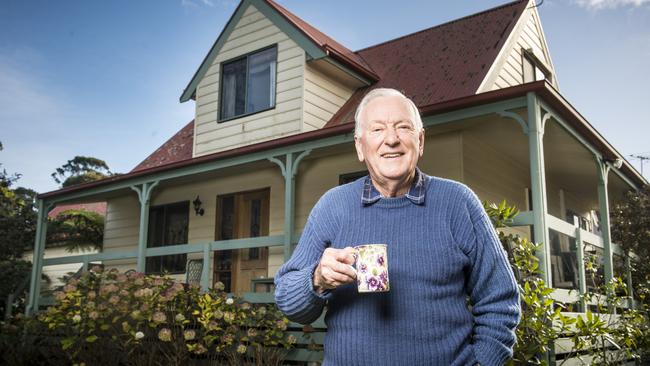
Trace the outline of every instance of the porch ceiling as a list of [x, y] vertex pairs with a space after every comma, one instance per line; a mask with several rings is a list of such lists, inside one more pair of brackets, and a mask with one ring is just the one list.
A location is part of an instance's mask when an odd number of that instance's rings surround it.
[[581, 200], [597, 207], [598, 201], [598, 193], [597, 188], [599, 180], [596, 161], [594, 155], [554, 120], [550, 119], [546, 124], [543, 141], [547, 185], [553, 185], [570, 193]]

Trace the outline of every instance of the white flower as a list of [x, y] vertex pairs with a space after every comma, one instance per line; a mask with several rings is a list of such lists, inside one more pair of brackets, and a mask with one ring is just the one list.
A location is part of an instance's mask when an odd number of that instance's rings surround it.
[[144, 333], [140, 331], [139, 331], [135, 333], [135, 339], [138, 340], [144, 338]]
[[72, 319], [75, 323], [79, 323], [81, 320], [81, 316], [79, 314], [75, 314], [77, 315], [74, 315]]
[[226, 300], [226, 304], [231, 305], [235, 302], [234, 301], [233, 298], [229, 298]]

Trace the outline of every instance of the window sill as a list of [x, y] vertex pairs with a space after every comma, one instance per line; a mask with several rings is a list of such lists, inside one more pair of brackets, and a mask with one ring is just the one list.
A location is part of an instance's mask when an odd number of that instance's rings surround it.
[[218, 118], [217, 123], [222, 123], [227, 122], [246, 117], [265, 112], [271, 110], [275, 109], [275, 105], [271, 106], [271, 107], [257, 111], [239, 115], [225, 119], [219, 119]]

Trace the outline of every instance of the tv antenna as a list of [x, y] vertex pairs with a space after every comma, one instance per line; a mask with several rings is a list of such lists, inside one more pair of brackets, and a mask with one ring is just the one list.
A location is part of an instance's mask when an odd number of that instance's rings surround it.
[[650, 160], [650, 156], [646, 155], [640, 155], [642, 154], [634, 155], [636, 154], [632, 154], [628, 156], [632, 157], [630, 158], [636, 159], [640, 161], [640, 171], [642, 176], [643, 174], [643, 170], [644, 162]]

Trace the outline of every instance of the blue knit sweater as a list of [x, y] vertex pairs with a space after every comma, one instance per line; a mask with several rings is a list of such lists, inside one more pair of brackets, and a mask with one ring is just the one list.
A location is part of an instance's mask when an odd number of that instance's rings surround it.
[[[520, 312], [517, 286], [503, 249], [487, 216], [475, 194], [464, 185], [449, 180], [423, 175], [425, 199], [419, 204], [405, 196], [393, 198], [382, 198], [370, 205], [360, 202], [365, 178], [328, 190], [313, 208], [293, 256], [280, 269], [275, 280], [277, 305], [291, 320], [305, 324], [316, 320], [327, 306], [324, 366], [382, 365], [502, 365], [511, 356]], [[366, 243], [386, 243], [388, 247], [390, 293], [357, 293], [355, 282], [321, 294], [314, 292], [312, 281], [313, 273], [325, 248], [342, 248]]]

